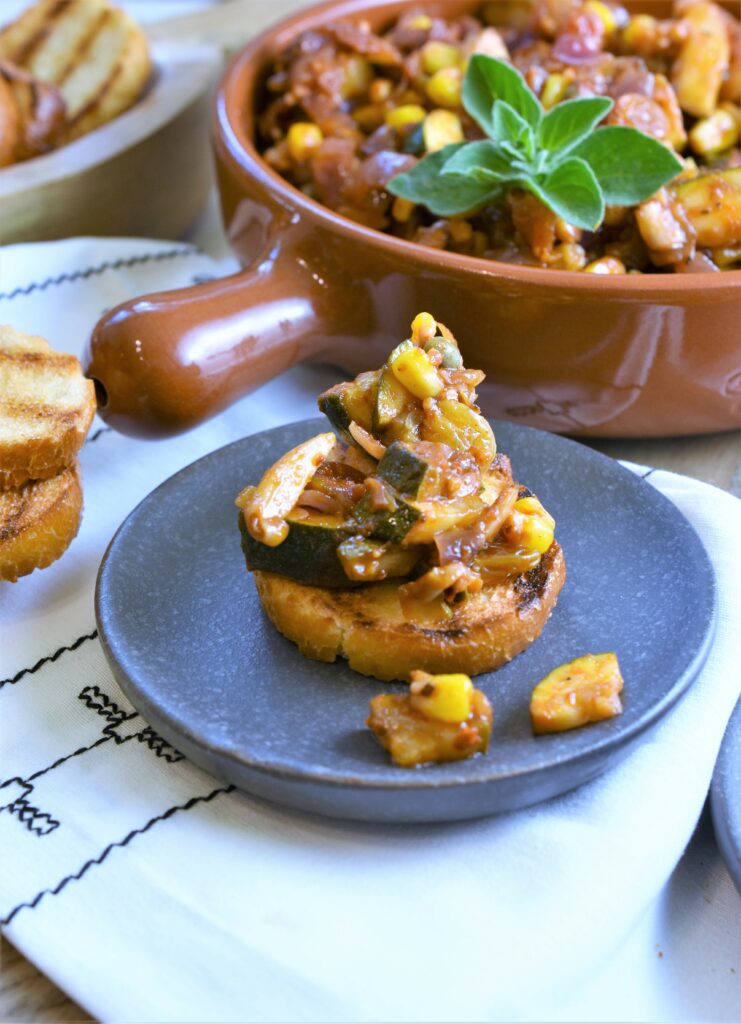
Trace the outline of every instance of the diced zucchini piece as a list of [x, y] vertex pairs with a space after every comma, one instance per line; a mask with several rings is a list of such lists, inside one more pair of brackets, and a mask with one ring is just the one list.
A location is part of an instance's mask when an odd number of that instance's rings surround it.
[[401, 543], [422, 513], [410, 502], [404, 499], [389, 486], [387, 489], [393, 508], [375, 507], [369, 493], [358, 504], [354, 512], [354, 520], [357, 524], [358, 532], [372, 539], [391, 542], [395, 544]]
[[356, 443], [348, 431], [350, 422], [354, 421], [367, 431], [372, 433], [374, 412], [376, 403], [380, 371], [370, 371], [360, 374], [354, 381], [340, 383], [330, 388], [318, 397], [318, 405], [321, 412], [326, 415], [332, 425], [352, 444]]
[[339, 545], [350, 536], [351, 532], [341, 517], [306, 509], [292, 511], [286, 518], [289, 528], [287, 536], [278, 547], [269, 547], [254, 539], [246, 528], [243, 515], [239, 515], [241, 543], [248, 569], [276, 573], [309, 585], [333, 588], [349, 587], [355, 585], [346, 575], [338, 553]]
[[696, 117], [707, 117], [716, 108], [721, 87], [729, 68], [730, 48], [724, 13], [716, 4], [698, 0], [683, 11], [683, 21], [689, 32], [672, 70], [672, 81], [681, 109]]
[[398, 381], [390, 367], [386, 366], [382, 371], [378, 389], [377, 401], [375, 409], [374, 428], [377, 432], [390, 424], [401, 415], [409, 404], [411, 396], [404, 386]]
[[726, 170], [709, 172], [675, 186], [674, 191], [697, 233], [698, 246], [710, 248], [725, 247], [741, 244], [741, 168], [732, 168]]
[[496, 444], [492, 428], [484, 417], [460, 401], [449, 399], [442, 399], [426, 415], [422, 430], [423, 440], [444, 443], [455, 449], [472, 452], [481, 465], [488, 465], [496, 454]]
[[414, 498], [421, 497], [431, 497], [439, 493], [444, 471], [444, 466], [451, 451], [446, 447], [421, 443], [412, 443], [394, 442], [387, 448], [386, 453], [378, 465], [376, 475], [388, 483], [400, 494]]
[[424, 544], [433, 543], [437, 534], [467, 527], [475, 523], [486, 509], [496, 500], [504, 485], [498, 474], [488, 474], [484, 477], [480, 493], [456, 499], [410, 502], [414, 509], [418, 514], [418, 519], [405, 535], [405, 544]]

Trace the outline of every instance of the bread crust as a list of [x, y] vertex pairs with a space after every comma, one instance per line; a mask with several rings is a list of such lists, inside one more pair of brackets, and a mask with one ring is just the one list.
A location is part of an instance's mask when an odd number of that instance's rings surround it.
[[0, 492], [0, 579], [13, 582], [39, 568], [47, 567], [64, 553], [76, 535], [80, 526], [83, 497], [77, 461], [52, 479], [41, 481], [30, 481], [22, 487]]
[[84, 442], [95, 412], [96, 403], [93, 383], [83, 377], [79, 361], [71, 355], [55, 352], [43, 338], [21, 334], [12, 328], [0, 325], [0, 490], [19, 487], [29, 480], [50, 479], [70, 465]]
[[346, 590], [332, 590], [308, 586], [275, 574], [262, 572], [253, 573], [262, 606], [275, 627], [309, 658], [333, 663], [338, 656], [346, 658], [354, 671], [383, 680], [406, 679], [414, 668], [435, 674], [454, 671], [474, 675], [497, 669], [527, 648], [541, 633], [555, 605], [566, 578], [565, 556], [555, 540], [536, 568], [517, 578], [484, 587], [479, 594], [469, 596], [450, 618], [440, 622], [419, 623], [406, 620], [399, 605], [398, 580]]

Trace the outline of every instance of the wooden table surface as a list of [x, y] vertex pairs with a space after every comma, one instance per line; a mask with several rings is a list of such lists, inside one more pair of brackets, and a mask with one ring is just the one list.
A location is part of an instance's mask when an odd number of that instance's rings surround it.
[[[679, 439], [639, 440], [600, 440], [592, 445], [610, 456], [683, 473], [730, 491], [741, 498], [741, 432]], [[88, 1021], [92, 1019], [82, 1008], [71, 1000], [6, 940], [0, 939], [0, 1023], [5, 1024], [24, 1024], [28, 1022], [59, 1022]], [[230, 50], [268, 23], [276, 21], [286, 13], [302, 5], [302, 0], [271, 0], [270, 4], [254, 0], [231, 0], [210, 13], [208, 21], [204, 22], [202, 13], [170, 22], [169, 27], [159, 26], [151, 33], [159, 37], [210, 40]]]

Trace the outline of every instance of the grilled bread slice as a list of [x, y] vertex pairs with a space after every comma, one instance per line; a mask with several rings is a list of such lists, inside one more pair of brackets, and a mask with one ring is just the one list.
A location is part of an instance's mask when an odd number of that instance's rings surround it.
[[147, 41], [143, 32], [128, 15], [105, 0], [40, 0], [0, 32], [0, 58], [13, 62], [43, 81], [58, 87], [67, 109], [68, 122], [64, 141], [70, 141], [99, 127], [125, 111], [139, 98], [150, 77], [152, 68]]
[[15, 108], [16, 124], [15, 143], [11, 150], [7, 163], [22, 161], [49, 151], [60, 144], [66, 130], [67, 122], [65, 105], [60, 92], [55, 86], [42, 82], [9, 62], [0, 60], [0, 90], [4, 85]]
[[0, 492], [0, 579], [13, 582], [36, 569], [48, 566], [63, 554], [78, 532], [82, 507], [82, 494], [77, 461], [53, 478], [41, 481], [30, 481], [22, 487]]
[[398, 580], [341, 591], [308, 586], [275, 574], [254, 571], [255, 583], [265, 612], [279, 631], [297, 645], [303, 654], [318, 661], [333, 662], [339, 656], [346, 658], [354, 671], [383, 680], [407, 679], [414, 668], [433, 673], [461, 672], [472, 675], [497, 669], [527, 648], [540, 634], [553, 609], [566, 577], [565, 561], [560, 546], [554, 541], [536, 568], [520, 576], [487, 586], [454, 609], [452, 617], [441, 622], [415, 622], [404, 618], [398, 598]]
[[43, 338], [23, 334], [0, 324], [0, 489], [19, 486], [31, 479], [47, 479], [57, 474], [71, 463], [84, 441], [95, 411], [94, 385], [83, 377], [79, 361], [73, 356], [55, 352]]

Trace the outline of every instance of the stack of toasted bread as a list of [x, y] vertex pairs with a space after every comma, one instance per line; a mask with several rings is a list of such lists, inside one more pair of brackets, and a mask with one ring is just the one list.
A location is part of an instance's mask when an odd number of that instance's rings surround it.
[[14, 21], [0, 30], [0, 167], [33, 157], [71, 141], [101, 126], [125, 111], [139, 98], [151, 75], [151, 63], [146, 36], [128, 15], [105, 0], [39, 0]]
[[55, 352], [43, 338], [22, 334], [7, 326], [0, 326], [0, 580], [14, 581], [38, 568], [44, 568], [61, 556], [78, 532], [82, 508], [82, 493], [77, 455], [85, 439], [95, 412], [94, 384], [83, 377], [79, 361], [72, 356]]

